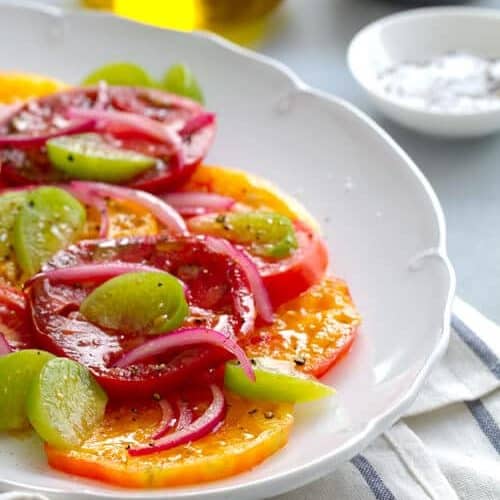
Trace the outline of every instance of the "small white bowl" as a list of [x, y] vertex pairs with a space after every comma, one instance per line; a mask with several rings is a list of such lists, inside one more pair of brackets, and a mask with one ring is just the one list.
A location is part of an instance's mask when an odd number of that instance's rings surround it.
[[360, 31], [352, 41], [348, 50], [348, 64], [354, 77], [371, 97], [380, 110], [395, 121], [405, 126], [427, 134], [449, 137], [471, 137], [484, 135], [500, 131], [500, 108], [462, 113], [454, 113], [417, 109], [391, 96], [382, 89], [379, 80], [380, 73], [398, 63], [424, 60], [455, 50], [465, 51], [479, 56], [496, 58], [500, 56], [500, 11], [492, 9], [463, 7], [438, 7], [411, 10], [403, 13], [389, 16], [369, 25]]

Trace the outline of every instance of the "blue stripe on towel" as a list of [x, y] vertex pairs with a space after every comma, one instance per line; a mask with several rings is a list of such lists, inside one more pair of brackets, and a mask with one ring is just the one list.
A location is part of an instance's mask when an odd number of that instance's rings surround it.
[[498, 425], [491, 414], [481, 401], [480, 399], [470, 401], [466, 401], [465, 404], [468, 408], [484, 434], [498, 453], [500, 454], [500, 429]]
[[396, 500], [392, 492], [388, 488], [373, 466], [371, 464], [363, 455], [357, 454], [350, 462], [356, 467], [371, 490], [376, 500]]
[[480, 359], [491, 372], [500, 380], [500, 361], [493, 351], [488, 346], [483, 340], [479, 337], [459, 318], [455, 315], [452, 316], [452, 325], [462, 340]]

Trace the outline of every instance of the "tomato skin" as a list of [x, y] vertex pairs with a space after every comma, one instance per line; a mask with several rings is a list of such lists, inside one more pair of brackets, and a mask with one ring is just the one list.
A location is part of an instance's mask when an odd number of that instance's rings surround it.
[[[96, 285], [58, 284], [42, 279], [34, 282], [28, 292], [28, 301], [36, 339], [39, 346], [57, 355], [68, 357], [87, 366], [112, 398], [149, 397], [156, 392], [164, 394], [180, 386], [200, 379], [198, 374], [229, 359], [226, 352], [214, 347], [202, 347], [172, 352], [128, 368], [114, 368], [113, 363], [129, 350], [144, 342], [149, 337], [145, 335], [125, 335], [120, 332], [106, 331], [87, 321], [79, 312], [80, 304]], [[131, 239], [83, 242], [55, 255], [46, 268], [62, 267], [91, 262], [137, 262], [149, 264], [172, 273], [182, 279], [186, 286], [186, 297], [191, 308], [191, 314], [185, 325], [214, 327], [223, 314], [228, 326], [237, 335], [242, 322], [243, 306], [251, 304], [250, 313], [254, 314], [253, 304], [248, 283], [240, 268], [228, 257], [212, 252], [201, 238], [186, 237], [173, 240], [164, 236]], [[244, 297], [245, 302], [235, 302], [235, 296]]]
[[0, 286], [0, 331], [5, 337], [10, 347], [14, 350], [26, 349], [34, 346], [33, 345], [32, 329], [29, 319], [29, 315], [24, 294], [20, 291], [6, 286]]
[[171, 169], [176, 175], [168, 173], [164, 175], [160, 175], [150, 178], [146, 175], [134, 181], [130, 185], [130, 187], [153, 193], [158, 193], [172, 191], [189, 179], [196, 169], [200, 161], [188, 165], [184, 165], [179, 168], [176, 165], [177, 159], [170, 159], [170, 165]]
[[295, 222], [296, 230], [299, 247], [289, 259], [274, 261], [264, 260], [253, 256], [270, 296], [271, 302], [274, 308], [296, 297], [321, 280], [324, 276], [328, 267], [329, 258], [327, 246], [322, 237], [302, 223]]

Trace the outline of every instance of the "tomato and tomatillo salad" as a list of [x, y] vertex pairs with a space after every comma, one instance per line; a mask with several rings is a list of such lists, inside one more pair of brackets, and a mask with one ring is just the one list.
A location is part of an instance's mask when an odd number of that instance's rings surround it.
[[333, 396], [334, 390], [318, 381], [349, 350], [361, 320], [344, 281], [327, 274], [329, 252], [314, 220], [295, 202], [264, 181], [240, 171], [201, 164], [215, 136], [216, 115], [202, 107], [203, 91], [185, 65], [174, 65], [158, 82], [133, 63], [120, 63], [103, 66], [87, 77], [82, 87], [71, 87], [34, 75], [0, 74], [0, 97], [5, 104], [0, 115], [0, 432], [33, 429], [44, 442], [49, 464], [59, 470], [127, 487], [160, 487], [214, 480], [250, 469], [285, 445], [293, 423], [293, 405]]

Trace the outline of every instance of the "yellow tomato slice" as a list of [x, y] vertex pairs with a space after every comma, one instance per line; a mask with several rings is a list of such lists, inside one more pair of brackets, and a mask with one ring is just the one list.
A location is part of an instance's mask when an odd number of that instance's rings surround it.
[[349, 350], [360, 322], [360, 317], [352, 301], [346, 283], [338, 279], [326, 278], [295, 299], [284, 304], [277, 309], [274, 322], [270, 325], [258, 328], [245, 339], [244, 348], [249, 357], [271, 357], [277, 359], [284, 359], [295, 362], [298, 369], [320, 377], [345, 353]]
[[130, 457], [126, 447], [148, 444], [161, 419], [158, 403], [124, 403], [119, 406], [110, 406], [103, 422], [78, 449], [58, 449], [45, 445], [49, 464], [58, 470], [126, 487], [145, 488], [193, 484], [220, 479], [250, 469], [285, 445], [293, 422], [292, 405], [266, 402], [252, 402], [227, 393], [228, 410], [223, 425], [215, 432], [197, 441], [176, 447], [170, 450], [139, 457]]
[[67, 85], [58, 80], [40, 75], [16, 72], [0, 72], [0, 104], [9, 104], [33, 98], [44, 96], [61, 90], [67, 87]]
[[108, 238], [115, 238], [137, 236], [150, 236], [158, 233], [158, 224], [156, 218], [149, 212], [145, 209], [133, 203], [124, 201], [113, 200], [108, 202], [109, 218], [109, 223]]

